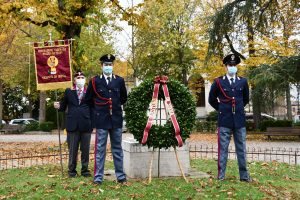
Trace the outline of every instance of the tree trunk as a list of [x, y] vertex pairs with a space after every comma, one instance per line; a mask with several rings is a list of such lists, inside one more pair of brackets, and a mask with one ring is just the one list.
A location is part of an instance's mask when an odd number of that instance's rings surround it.
[[253, 118], [256, 130], [257, 129], [259, 128], [259, 124], [261, 120], [261, 110], [260, 97], [257, 95], [253, 95], [252, 98], [253, 114]]
[[39, 122], [42, 123], [40, 122], [45, 122], [46, 112], [46, 92], [44, 91], [40, 91], [40, 96], [39, 94], [40, 98], [39, 111]]
[[292, 113], [291, 98], [290, 90], [289, 83], [286, 87], [286, 95], [287, 111], [287, 116], [288, 120], [292, 120]]
[[28, 112], [30, 116], [31, 119], [32, 116], [32, 100], [30, 94], [28, 96]]
[[[254, 37], [254, 30], [252, 22], [250, 17], [252, 16], [250, 14], [247, 21], [247, 39], [248, 47], [249, 57], [251, 57], [255, 56]], [[260, 99], [259, 95], [255, 94], [253, 94], [252, 97], [253, 115], [253, 117], [256, 130], [257, 129], [261, 120], [261, 108]], [[255, 86], [251, 89], [254, 91], [255, 90]]]
[[2, 124], [3, 114], [3, 82], [0, 78], [0, 124]]
[[182, 82], [186, 87], [188, 85], [187, 74], [187, 70], [186, 69], [182, 69]]

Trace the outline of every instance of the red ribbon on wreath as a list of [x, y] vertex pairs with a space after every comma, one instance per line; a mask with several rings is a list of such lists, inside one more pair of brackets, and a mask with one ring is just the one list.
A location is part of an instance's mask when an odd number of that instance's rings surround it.
[[162, 84], [163, 91], [165, 98], [165, 108], [167, 111], [171, 119], [173, 126], [175, 130], [175, 137], [178, 143], [179, 148], [180, 147], [184, 144], [180, 135], [180, 128], [176, 118], [175, 112], [173, 107], [171, 101], [167, 85], [168, 77], [166, 76], [156, 76], [154, 80], [154, 88], [152, 98], [152, 100], [150, 104], [150, 111], [148, 119], [143, 135], [142, 144], [145, 145], [147, 141], [150, 129], [151, 129], [153, 122], [154, 121], [157, 108], [158, 96], [160, 84]]

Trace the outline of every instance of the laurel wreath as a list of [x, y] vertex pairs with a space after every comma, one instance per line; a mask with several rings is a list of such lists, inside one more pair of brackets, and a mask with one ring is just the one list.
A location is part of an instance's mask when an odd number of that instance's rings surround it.
[[[128, 99], [124, 107], [126, 124], [129, 132], [133, 134], [135, 139], [141, 143], [143, 137], [143, 133], [148, 119], [147, 112], [150, 103], [152, 99], [153, 89], [154, 85], [153, 80], [149, 79], [144, 81], [139, 86], [132, 89], [128, 96]], [[182, 140], [185, 141], [189, 136], [195, 124], [196, 111], [196, 107], [194, 99], [187, 87], [177, 81], [171, 79], [167, 83], [172, 104], [174, 108], [178, 123], [180, 127]], [[178, 143], [175, 137], [175, 131], [172, 124], [170, 119], [163, 125], [152, 125], [147, 142], [148, 147], [161, 148], [165, 148], [174, 147], [178, 145]], [[164, 96], [161, 85], [160, 86], [158, 100], [164, 100]], [[158, 120], [159, 118], [159, 112], [158, 114]]]

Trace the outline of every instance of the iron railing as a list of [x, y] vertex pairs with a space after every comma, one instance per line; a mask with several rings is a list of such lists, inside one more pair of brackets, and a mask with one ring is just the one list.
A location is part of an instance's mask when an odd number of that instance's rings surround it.
[[[298, 148], [295, 149], [291, 148], [269, 148], [263, 149], [259, 147], [255, 147], [257, 148], [247, 148], [247, 160], [250, 161], [257, 161], [270, 162], [274, 161], [298, 165], [300, 164], [300, 149]], [[218, 150], [217, 146], [211, 145], [191, 145], [190, 148], [190, 156], [192, 159], [199, 158], [204, 158], [217, 159], [218, 157]], [[228, 158], [231, 159], [235, 160], [237, 159], [235, 149], [234, 147], [230, 146], [228, 149]]]
[[[28, 151], [22, 150], [24, 151], [20, 151], [14, 152], [0, 152], [0, 170], [28, 167], [47, 164], [60, 164], [60, 156], [58, 150], [52, 151], [45, 151], [41, 153]], [[300, 165], [300, 149], [298, 148], [294, 149], [278, 148], [262, 149], [258, 147], [256, 148], [247, 148], [247, 161], [257, 161], [270, 162], [274, 161], [297, 165]], [[218, 159], [218, 148], [213, 145], [190, 145], [190, 158], [193, 159], [201, 158], [210, 159]], [[228, 152], [228, 158], [236, 160], [236, 156], [234, 147], [229, 147]], [[65, 149], [63, 149], [62, 158], [64, 163], [68, 163], [68, 151]], [[90, 161], [94, 161], [94, 151], [91, 147], [90, 156]], [[107, 158], [111, 160], [111, 152], [107, 151]], [[80, 151], [78, 155], [80, 161]]]

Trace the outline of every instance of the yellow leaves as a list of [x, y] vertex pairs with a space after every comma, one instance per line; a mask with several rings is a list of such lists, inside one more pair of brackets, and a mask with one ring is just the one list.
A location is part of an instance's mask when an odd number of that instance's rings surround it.
[[117, 60], [114, 65], [114, 74], [116, 74], [123, 77], [128, 77], [132, 75], [133, 74], [133, 70], [129, 63], [125, 61], [123, 61]]
[[269, 166], [269, 164], [265, 162], [260, 165], [262, 166]]
[[3, 41], [4, 43], [6, 39], [7, 41], [7, 34], [3, 33], [1, 34], [0, 35], [0, 45]]

